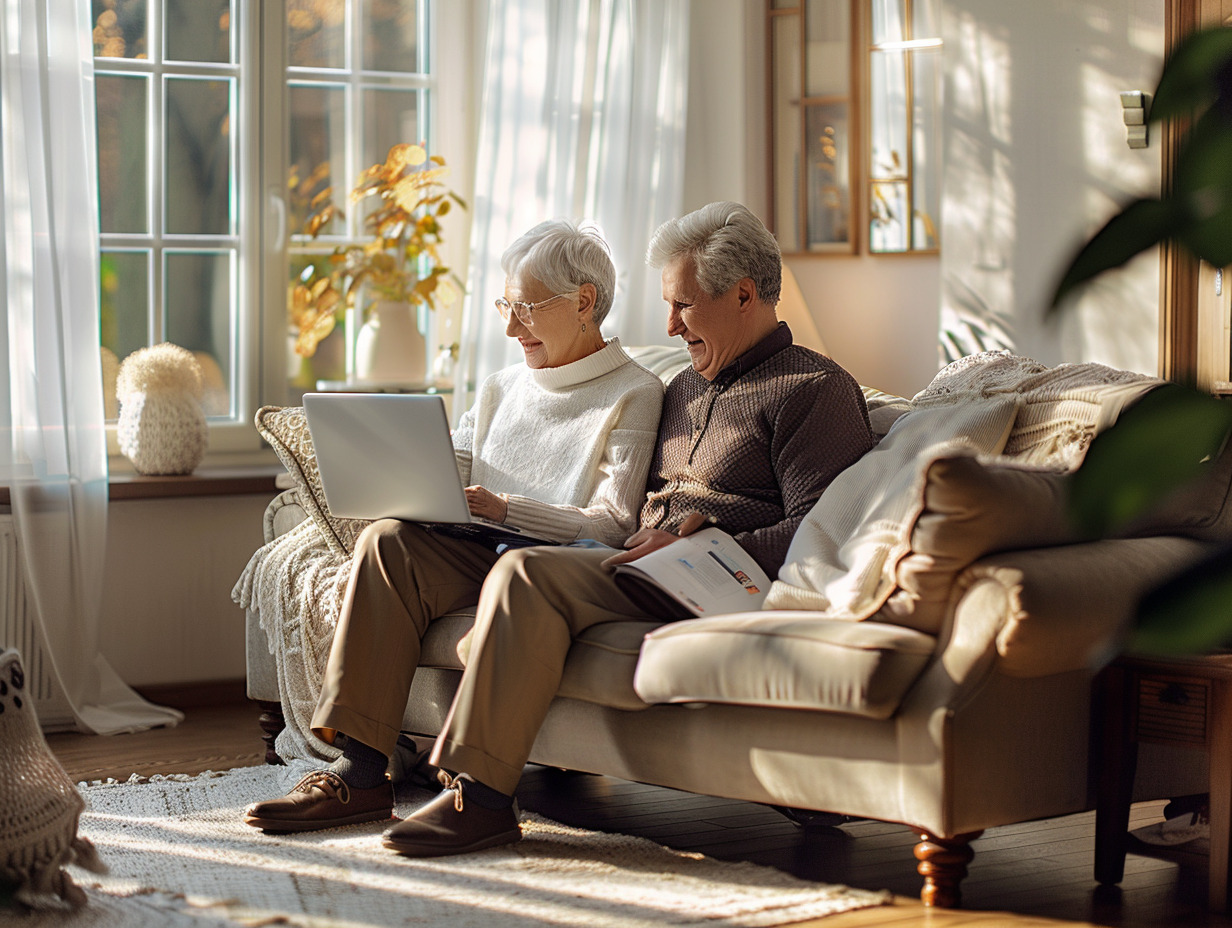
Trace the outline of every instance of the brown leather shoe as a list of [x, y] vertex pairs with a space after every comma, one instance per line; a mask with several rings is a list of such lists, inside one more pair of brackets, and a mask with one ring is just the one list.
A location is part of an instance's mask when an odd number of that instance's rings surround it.
[[474, 781], [464, 774], [452, 778], [443, 773], [444, 791], [411, 815], [388, 830], [382, 840], [384, 846], [404, 856], [420, 858], [460, 854], [520, 841], [521, 835], [515, 806], [499, 810], [488, 809], [473, 801], [465, 802], [466, 785]]
[[284, 797], [257, 803], [248, 807], [244, 815], [245, 823], [268, 832], [302, 832], [364, 822], [386, 820], [392, 818], [393, 802], [393, 786], [387, 781], [375, 787], [363, 789], [349, 787], [340, 776], [329, 770], [319, 770], [308, 774]]

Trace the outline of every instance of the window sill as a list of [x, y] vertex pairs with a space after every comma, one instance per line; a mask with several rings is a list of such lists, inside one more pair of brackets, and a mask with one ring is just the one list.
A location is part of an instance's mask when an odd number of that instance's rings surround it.
[[[286, 470], [280, 465], [260, 465], [244, 467], [200, 467], [190, 475], [176, 476], [148, 476], [136, 474], [112, 474], [109, 479], [109, 499], [113, 501], [202, 497], [206, 496], [263, 495], [273, 496], [280, 492], [275, 480]], [[7, 506], [11, 504], [9, 486], [0, 486], [0, 506]]]

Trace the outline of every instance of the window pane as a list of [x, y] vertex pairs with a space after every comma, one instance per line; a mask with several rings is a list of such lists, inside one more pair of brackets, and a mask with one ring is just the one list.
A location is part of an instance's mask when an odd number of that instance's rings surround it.
[[364, 69], [376, 71], [417, 72], [425, 70], [421, 61], [418, 39], [418, 4], [412, 0], [365, 0], [363, 5], [364, 39]]
[[934, 38], [940, 36], [939, 26], [935, 13], [933, 0], [914, 0], [912, 7], [912, 36], [916, 39]]
[[293, 67], [343, 69], [346, 65], [346, 0], [287, 0], [288, 64]]
[[381, 89], [365, 91], [363, 95], [363, 145], [360, 153], [362, 161], [361, 170], [373, 164], [384, 162], [390, 149], [396, 144], [420, 142], [425, 136], [420, 122], [420, 105], [421, 91], [412, 91]]
[[170, 78], [166, 82], [166, 230], [174, 234], [231, 234], [233, 227], [230, 140], [232, 81]]
[[906, 61], [907, 53], [902, 51], [880, 52], [873, 51], [870, 56], [871, 161], [870, 168], [873, 178], [894, 179], [907, 177], [907, 148]]
[[165, 252], [164, 272], [165, 340], [195, 352], [204, 376], [210, 414], [223, 415], [229, 411], [232, 363], [233, 325], [231, 308], [234, 298], [235, 259], [232, 251], [216, 252]]
[[772, 19], [773, 108], [773, 129], [775, 205], [775, 233], [783, 250], [789, 252], [800, 251], [800, 208], [801, 187], [799, 171], [801, 145], [800, 80], [800, 21], [798, 16], [779, 16]]
[[100, 299], [102, 344], [113, 351], [120, 361], [133, 351], [150, 344], [150, 252], [146, 250], [129, 251], [103, 250], [100, 257]]
[[941, 82], [941, 59], [938, 50], [920, 50], [912, 53], [913, 68], [914, 110], [912, 191], [913, 207], [912, 248], [929, 249], [938, 247], [938, 224], [940, 204], [940, 129], [939, 125]]
[[165, 57], [169, 60], [229, 63], [232, 59], [230, 31], [231, 19], [230, 0], [167, 0], [165, 10]]
[[872, 43], [876, 45], [889, 42], [901, 42], [908, 38], [904, 30], [904, 21], [903, 0], [872, 0]]
[[97, 117], [100, 232], [148, 233], [147, 106], [149, 79], [141, 76], [129, 77], [98, 75], [95, 81]]
[[905, 218], [907, 210], [907, 182], [896, 181], [892, 182], [873, 182], [870, 206], [870, 250], [876, 252], [894, 252], [906, 250], [908, 245]]
[[147, 0], [92, 0], [91, 11], [93, 25], [92, 36], [95, 56], [117, 58], [148, 58], [147, 19]]
[[850, 5], [848, 0], [810, 0], [805, 8], [807, 37], [806, 52], [807, 71], [806, 80], [806, 95], [811, 96], [847, 96], [850, 85]]
[[809, 249], [850, 241], [850, 193], [848, 180], [850, 176], [850, 151], [847, 104], [810, 106], [806, 111], [806, 171], [808, 212], [807, 245]]
[[[288, 180], [288, 227], [294, 234], [302, 231], [309, 216], [320, 208], [322, 201], [313, 202], [315, 198], [328, 191], [335, 207], [345, 215], [350, 208], [347, 199], [353, 179], [345, 176], [346, 165], [345, 142], [346, 126], [344, 93], [342, 88], [311, 85], [292, 85], [289, 89], [289, 142], [290, 174]], [[319, 235], [345, 235], [345, 223], [340, 219], [333, 219], [320, 228]]]

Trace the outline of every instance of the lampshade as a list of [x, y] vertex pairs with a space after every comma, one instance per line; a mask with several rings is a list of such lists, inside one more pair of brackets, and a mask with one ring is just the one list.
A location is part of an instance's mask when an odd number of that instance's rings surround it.
[[794, 343], [810, 348], [820, 353], [828, 355], [823, 340], [810, 312], [801, 289], [793, 274], [787, 265], [783, 263], [780, 301], [777, 307], [777, 315], [780, 320], [786, 322], [791, 329]]

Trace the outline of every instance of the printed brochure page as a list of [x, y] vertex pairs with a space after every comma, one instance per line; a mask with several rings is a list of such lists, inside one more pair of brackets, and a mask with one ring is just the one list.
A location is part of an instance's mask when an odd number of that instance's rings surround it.
[[713, 527], [696, 532], [636, 560], [615, 568], [616, 573], [627, 573], [651, 582], [698, 616], [759, 610], [769, 590], [770, 580], [747, 552], [727, 533]]

